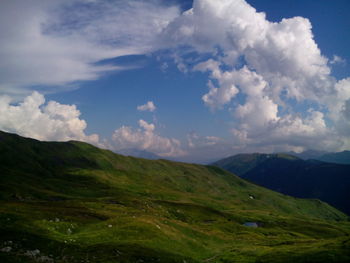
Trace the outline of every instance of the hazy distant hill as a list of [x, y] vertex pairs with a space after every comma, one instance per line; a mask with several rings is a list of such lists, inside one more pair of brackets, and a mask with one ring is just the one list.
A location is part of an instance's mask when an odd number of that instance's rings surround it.
[[146, 150], [141, 150], [133, 148], [129, 149], [123, 149], [118, 151], [118, 154], [121, 154], [126, 156], [130, 156], [147, 159], [154, 160], [160, 159], [163, 158], [151, 152], [145, 151]]
[[350, 226], [347, 215], [320, 201], [299, 199], [277, 193], [248, 182], [217, 167], [197, 165], [160, 160], [155, 161], [122, 156], [81, 142], [42, 142], [6, 133], [0, 132], [0, 262], [126, 262], [170, 262], [174, 263], [213, 262], [304, 262], [311, 257], [316, 262], [350, 262]]
[[235, 173], [248, 180], [276, 191], [298, 197], [307, 198], [318, 198], [328, 203], [349, 214], [350, 214], [350, 165], [346, 165], [327, 163], [315, 160], [303, 160], [294, 156], [283, 154], [240, 154], [215, 162], [214, 165]]
[[318, 159], [322, 156], [328, 153], [329, 152], [314, 150], [307, 150], [300, 153], [292, 152], [287, 152], [286, 154], [295, 156], [305, 160], [312, 159]]
[[285, 153], [287, 154], [295, 156], [305, 160], [314, 159], [314, 160], [318, 160], [326, 162], [342, 164], [350, 164], [350, 151], [334, 152], [328, 152], [313, 150], [309, 150], [299, 153], [291, 152]]
[[342, 151], [344, 152], [331, 153], [325, 154], [317, 158], [319, 160], [327, 162], [343, 164], [350, 164], [350, 151]]

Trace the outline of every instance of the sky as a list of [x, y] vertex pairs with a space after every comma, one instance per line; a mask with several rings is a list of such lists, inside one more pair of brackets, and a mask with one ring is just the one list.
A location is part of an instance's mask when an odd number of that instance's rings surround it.
[[113, 0], [1, 0], [0, 5], [0, 130], [46, 141], [81, 140], [116, 152], [128, 149], [137, 149], [154, 153], [163, 158], [184, 161], [205, 163], [238, 153], [296, 151], [311, 149], [326, 151], [342, 151], [350, 148], [350, 20], [348, 16], [350, 2], [346, 0], [283, 0], [162, 0]]

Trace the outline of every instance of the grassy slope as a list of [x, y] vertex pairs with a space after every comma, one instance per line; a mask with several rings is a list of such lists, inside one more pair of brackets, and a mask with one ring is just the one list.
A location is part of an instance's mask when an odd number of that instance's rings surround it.
[[[350, 225], [345, 215], [324, 203], [317, 200], [304, 200], [282, 195], [254, 185], [216, 167], [177, 163], [163, 160], [153, 161], [121, 156], [80, 142], [54, 143], [39, 142], [0, 132], [0, 237], [0, 250], [11, 246], [11, 252], [0, 252], [0, 262], [34, 262], [38, 261], [57, 262], [266, 262], [347, 262], [350, 258]], [[260, 228], [251, 228], [241, 225], [249, 221], [259, 222]], [[40, 249], [40, 254], [34, 255], [36, 249]]]

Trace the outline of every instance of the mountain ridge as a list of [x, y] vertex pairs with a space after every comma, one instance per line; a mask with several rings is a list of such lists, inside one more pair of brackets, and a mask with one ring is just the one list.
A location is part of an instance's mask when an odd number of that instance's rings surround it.
[[236, 155], [216, 162], [213, 164], [232, 172], [236, 173], [243, 178], [273, 190], [294, 196], [304, 198], [317, 198], [329, 203], [347, 213], [350, 214], [350, 206], [347, 201], [350, 197], [349, 193], [350, 187], [350, 165], [330, 163], [317, 160], [304, 160], [290, 155], [268, 154], [247, 154], [243, 155]]
[[328, 153], [323, 155], [318, 158], [317, 159], [321, 161], [333, 163], [344, 164], [350, 164], [350, 151], [346, 150], [348, 151], [344, 151], [335, 153]]

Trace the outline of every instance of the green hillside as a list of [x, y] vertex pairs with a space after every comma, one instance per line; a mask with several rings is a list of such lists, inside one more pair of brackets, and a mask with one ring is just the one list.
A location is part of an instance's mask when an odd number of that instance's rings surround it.
[[[79, 142], [42, 142], [6, 133], [0, 131], [0, 262], [177, 262], [181, 263], [202, 262], [348, 262], [350, 258], [350, 224], [346, 215], [321, 201], [299, 199], [280, 194], [255, 185], [217, 167], [172, 162], [164, 160], [154, 161], [123, 156]], [[256, 222], [258, 227], [244, 226], [245, 222]]]

